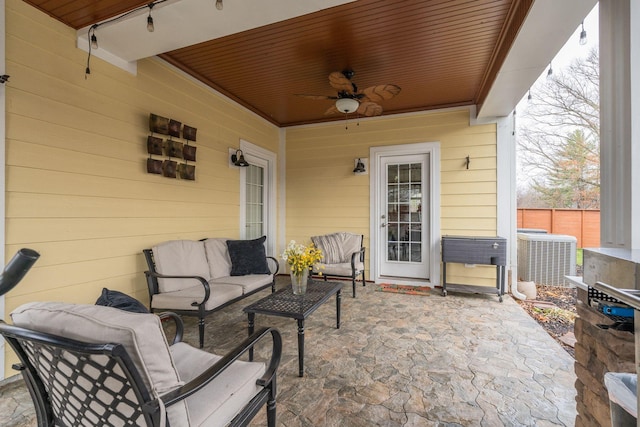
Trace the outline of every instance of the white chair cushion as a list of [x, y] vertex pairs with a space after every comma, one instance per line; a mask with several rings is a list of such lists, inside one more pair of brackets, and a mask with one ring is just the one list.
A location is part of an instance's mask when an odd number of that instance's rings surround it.
[[209, 238], [204, 241], [205, 251], [211, 278], [214, 279], [229, 276], [231, 271], [232, 265], [227, 246], [227, 238]]
[[251, 292], [260, 287], [269, 284], [273, 283], [273, 275], [251, 274], [252, 275], [236, 276], [228, 276], [210, 280], [211, 289], [214, 289], [221, 284], [231, 284], [241, 286], [244, 294]]
[[[110, 307], [91, 305], [79, 305], [54, 302], [35, 302], [25, 304], [15, 309], [11, 314], [14, 325], [85, 342], [96, 343], [118, 343], [123, 345], [136, 367], [149, 391], [156, 396], [182, 385], [172, 358], [159, 318], [153, 314], [133, 313]], [[184, 405], [177, 404], [173, 410], [174, 415], [170, 421], [172, 426], [188, 425], [188, 416]]]
[[[236, 361], [202, 390], [186, 399], [190, 419], [193, 426], [226, 426], [262, 388], [256, 385], [256, 381], [263, 375], [266, 369], [264, 363], [254, 362]], [[186, 382], [195, 378], [205, 370], [215, 364], [221, 357], [192, 347], [183, 343], [178, 343], [170, 347], [173, 358], [176, 362], [177, 369], [181, 379]]]
[[[334, 275], [335, 276], [344, 276], [351, 277], [352, 275], [351, 263], [329, 264], [319, 264], [318, 268], [314, 268], [314, 271], [320, 273], [324, 274], [328, 276]], [[364, 270], [364, 264], [361, 262], [355, 262], [356, 271], [356, 275]]]
[[[209, 280], [211, 276], [205, 253], [204, 242], [187, 240], [176, 240], [162, 243], [152, 248], [154, 258], [157, 272], [166, 275], [195, 276], [203, 277], [205, 280]], [[158, 279], [159, 293], [177, 291], [192, 287], [199, 282], [195, 279]]]
[[315, 236], [311, 237], [312, 242], [323, 251], [323, 258], [322, 262], [325, 264], [337, 264], [350, 262], [352, 254], [360, 250], [362, 246], [362, 235], [355, 234], [347, 232], [339, 232], [321, 236]]
[[[167, 292], [154, 295], [152, 300], [151, 307], [155, 309], [184, 310], [190, 310], [197, 311], [199, 307], [190, 305], [194, 302], [200, 303], [204, 298], [204, 288], [200, 285], [189, 288], [172, 292]], [[210, 287], [211, 291], [210, 297], [205, 306], [205, 310], [210, 310], [223, 304], [228, 301], [241, 296], [243, 292], [242, 286], [227, 284], [215, 284]]]
[[362, 246], [362, 235], [345, 232], [340, 233], [342, 240], [342, 245], [343, 255], [342, 262], [350, 262], [352, 254], [360, 250]]

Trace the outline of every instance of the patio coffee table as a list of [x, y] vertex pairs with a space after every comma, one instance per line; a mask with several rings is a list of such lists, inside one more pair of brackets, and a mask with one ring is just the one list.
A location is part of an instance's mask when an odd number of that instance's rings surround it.
[[[342, 283], [318, 281], [310, 281], [307, 286], [307, 291], [305, 295], [294, 295], [290, 285], [242, 309], [248, 314], [248, 331], [250, 336], [254, 331], [254, 322], [256, 313], [296, 319], [298, 324], [298, 343], [299, 377], [303, 377], [304, 353], [304, 321], [308, 317], [334, 294], [336, 295], [336, 328], [340, 329], [340, 311]], [[250, 360], [254, 359], [251, 349], [249, 355]]]

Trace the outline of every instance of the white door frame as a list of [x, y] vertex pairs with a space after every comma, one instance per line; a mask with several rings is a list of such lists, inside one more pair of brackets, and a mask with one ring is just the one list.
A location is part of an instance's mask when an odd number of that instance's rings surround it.
[[[6, 102], [5, 97], [5, 84], [0, 87], [0, 168], [0, 220], [3, 226], [0, 230], [0, 258], [4, 267], [5, 251], [5, 213], [6, 209], [5, 202], [5, 180], [6, 172], [5, 167], [6, 161], [5, 154], [6, 150], [5, 109]], [[0, 0], [0, 62], [3, 72], [6, 68], [5, 59], [5, 0]], [[4, 338], [0, 337], [0, 380], [5, 379], [5, 370], [4, 372], [6, 346]], [[0, 319], [5, 319], [5, 303], [4, 296], [0, 296]]]
[[[274, 153], [247, 141], [240, 139], [240, 147], [247, 161], [265, 168], [265, 177], [266, 181], [265, 190], [266, 194], [264, 216], [265, 214], [265, 234], [267, 237], [265, 244], [267, 255], [275, 254], [276, 234], [276, 163], [277, 155]], [[241, 167], [240, 176], [240, 238], [244, 239], [246, 236], [246, 201], [245, 193], [246, 185], [246, 169]]]
[[[440, 284], [440, 238], [441, 234], [440, 227], [440, 142], [426, 142], [422, 143], [375, 147], [370, 148], [370, 219], [370, 277], [377, 283], [381, 282], [379, 267], [381, 258], [384, 254], [379, 249], [379, 223], [378, 219], [384, 213], [380, 212], [381, 200], [380, 176], [381, 157], [396, 155], [429, 154], [429, 171], [430, 193], [429, 208], [430, 222], [429, 226], [430, 264], [430, 280], [416, 280], [400, 279], [394, 282], [401, 283], [410, 282], [417, 285], [427, 285], [432, 287]], [[394, 283], [393, 279], [385, 277], [384, 283]]]

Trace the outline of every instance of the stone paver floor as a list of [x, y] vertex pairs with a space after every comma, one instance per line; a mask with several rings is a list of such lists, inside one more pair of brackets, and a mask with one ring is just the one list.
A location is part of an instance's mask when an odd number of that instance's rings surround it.
[[[358, 288], [358, 298], [351, 298], [350, 283], [345, 283], [342, 301], [342, 327], [335, 329], [335, 305], [333, 297], [305, 321], [305, 377], [298, 378], [296, 322], [290, 319], [256, 315], [256, 327], [276, 326], [283, 335], [283, 357], [278, 373], [278, 425], [290, 427], [321, 426], [573, 426], [576, 414], [573, 358], [554, 340], [507, 294], [501, 304], [495, 295], [479, 295], [450, 292], [446, 298], [434, 290], [430, 296], [421, 296], [376, 292], [373, 284]], [[267, 294], [262, 292], [207, 318], [205, 345], [207, 350], [222, 354], [246, 336], [246, 317], [241, 308]], [[0, 426], [36, 426], [32, 407], [22, 381], [6, 381], [0, 388]], [[185, 341], [197, 345], [197, 327], [194, 319], [187, 317]], [[263, 409], [250, 425], [266, 425], [266, 417]], [[285, 286], [286, 278], [278, 277], [278, 286]]]

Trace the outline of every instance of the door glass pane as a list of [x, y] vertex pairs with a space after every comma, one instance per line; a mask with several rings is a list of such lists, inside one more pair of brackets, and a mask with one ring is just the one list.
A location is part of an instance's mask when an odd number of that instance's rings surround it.
[[399, 262], [422, 262], [422, 237], [421, 226], [422, 218], [421, 214], [422, 208], [422, 172], [420, 163], [399, 164], [387, 165], [387, 206], [385, 219], [388, 228], [387, 233], [387, 260]]
[[246, 225], [246, 239], [254, 239], [260, 237], [264, 234], [264, 168], [250, 164], [246, 171]]

